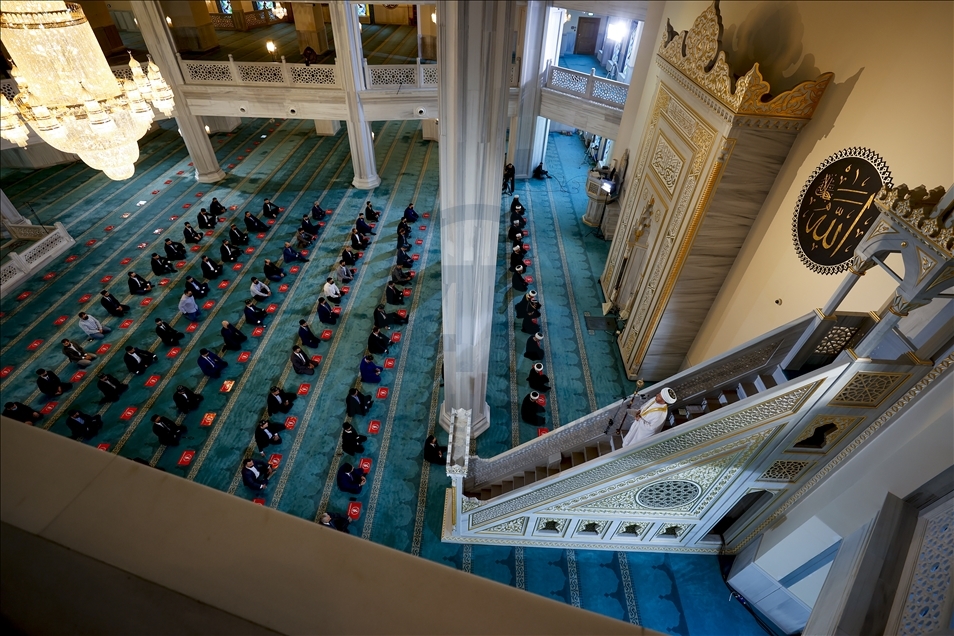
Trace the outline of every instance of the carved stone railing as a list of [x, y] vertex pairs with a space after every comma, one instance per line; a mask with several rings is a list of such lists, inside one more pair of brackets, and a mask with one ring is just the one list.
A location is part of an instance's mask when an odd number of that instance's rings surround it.
[[368, 89], [390, 89], [405, 86], [420, 88], [437, 88], [439, 75], [438, 65], [434, 64], [374, 65], [369, 65], [364, 62], [365, 84]]
[[559, 67], [548, 65], [545, 87], [560, 92], [605, 105], [622, 111], [628, 96], [629, 85], [623, 83], [603, 78], [596, 77], [593, 73], [587, 74]]
[[0, 297], [4, 296], [57, 256], [64, 252], [75, 242], [61, 222], [57, 222], [51, 232], [47, 233], [22, 253], [13, 252], [9, 254], [10, 261], [0, 268]]
[[310, 65], [286, 62], [283, 55], [280, 62], [237, 62], [230, 54], [228, 62], [189, 60], [179, 59], [179, 64], [186, 82], [190, 84], [289, 86], [307, 86], [312, 88], [339, 89], [337, 81], [335, 65]]
[[[672, 387], [679, 400], [671, 407], [674, 412], [684, 405], [696, 402], [703, 394], [715, 392], [739, 382], [743, 378], [778, 365], [811, 322], [812, 316], [806, 316], [771, 332], [758, 341], [738, 348], [674, 376], [657, 385]], [[574, 448], [603, 435], [610, 419], [616, 417], [627, 397], [553, 431], [494, 457], [487, 459], [472, 456], [465, 486], [471, 492], [503, 479], [548, 463], [550, 457], [566, 450]], [[652, 393], [652, 388], [646, 388], [642, 394]]]
[[213, 28], [217, 30], [237, 30], [241, 31], [245, 30], [244, 20], [241, 19], [242, 15], [234, 13], [230, 14], [222, 13], [209, 13]]
[[237, 10], [230, 14], [222, 13], [210, 13], [213, 28], [217, 30], [231, 30], [244, 31], [277, 23], [293, 21], [292, 14], [288, 14], [283, 18], [279, 18], [269, 9], [263, 9], [248, 12]]
[[21, 240], [26, 240], [35, 241], [40, 240], [56, 230], [56, 226], [35, 225], [27, 223], [12, 224], [4, 222], [3, 225], [10, 233], [13, 238]]

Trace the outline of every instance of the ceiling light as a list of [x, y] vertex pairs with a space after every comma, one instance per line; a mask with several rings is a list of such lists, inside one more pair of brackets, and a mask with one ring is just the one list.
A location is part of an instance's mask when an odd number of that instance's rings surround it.
[[618, 42], [625, 36], [625, 28], [624, 24], [617, 22], [608, 24], [606, 33], [606, 37], [613, 42]]
[[272, 12], [277, 19], [281, 20], [285, 18], [287, 14], [287, 10], [284, 8], [280, 2], [275, 2]]

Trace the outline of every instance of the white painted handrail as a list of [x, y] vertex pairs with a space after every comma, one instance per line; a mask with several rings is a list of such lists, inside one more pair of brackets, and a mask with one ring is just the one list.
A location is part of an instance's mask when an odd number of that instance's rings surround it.
[[10, 261], [0, 268], [0, 298], [7, 294], [54, 258], [67, 250], [75, 242], [61, 222], [56, 222], [53, 230], [41, 238], [22, 253], [13, 252], [9, 253]]
[[548, 64], [546, 76], [546, 88], [578, 97], [618, 109], [622, 109], [625, 105], [628, 95], [629, 85], [604, 78], [596, 77], [593, 72], [588, 74]]

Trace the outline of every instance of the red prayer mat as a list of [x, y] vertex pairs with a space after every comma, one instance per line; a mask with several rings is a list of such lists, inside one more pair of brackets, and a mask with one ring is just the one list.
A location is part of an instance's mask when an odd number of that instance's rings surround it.
[[177, 463], [178, 466], [188, 466], [192, 461], [196, 453], [196, 450], [185, 450], [181, 455]]
[[200, 422], [200, 426], [205, 427], [210, 426], [213, 422], [216, 416], [216, 412], [209, 412], [205, 414]]

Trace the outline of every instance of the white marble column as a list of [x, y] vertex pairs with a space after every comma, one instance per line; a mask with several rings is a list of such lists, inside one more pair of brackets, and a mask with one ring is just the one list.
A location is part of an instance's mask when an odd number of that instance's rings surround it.
[[219, 116], [212, 116], [206, 115], [200, 117], [203, 124], [208, 127], [208, 134], [212, 134], [225, 132], [226, 133], [234, 131], [240, 125], [242, 121], [240, 117]]
[[340, 121], [336, 120], [314, 120], [316, 134], [319, 136], [334, 136], [341, 129]]
[[0, 190], [0, 214], [5, 222], [12, 224], [31, 224], [31, 221], [21, 215], [17, 209], [2, 190]]
[[193, 114], [179, 87], [185, 83], [177, 61], [174, 44], [165, 22], [162, 9], [156, 0], [144, 0], [131, 3], [133, 13], [138, 23], [145, 44], [162, 75], [173, 91], [175, 103], [175, 115], [178, 127], [193, 163], [197, 181], [208, 183], [217, 182], [226, 176], [219, 164], [200, 117]]
[[512, 26], [515, 12], [515, 1], [469, 0], [465, 2], [441, 1], [438, 6], [438, 58], [441, 69], [440, 99], [440, 158], [441, 260], [445, 396], [440, 418], [443, 427], [448, 429], [451, 409], [469, 409], [472, 414], [472, 435], [476, 436], [490, 428], [486, 397], [498, 236], [500, 224], [500, 187], [504, 158]]
[[549, 9], [547, 0], [528, 0], [526, 8], [526, 21], [522, 50], [517, 53], [521, 57], [520, 80], [520, 92], [518, 111], [514, 121], [516, 125], [511, 131], [511, 136], [513, 149], [508, 158], [514, 166], [517, 179], [529, 178], [534, 167], [542, 160], [548, 127], [548, 120], [539, 116], [541, 92], [541, 76], [545, 68], [544, 46], [547, 32]]
[[359, 24], [354, 5], [338, 0], [329, 3], [331, 21], [336, 50], [337, 74], [343, 88], [349, 116], [346, 122], [354, 172], [353, 186], [359, 189], [374, 189], [381, 181], [376, 169], [373, 140], [369, 123], [366, 119], [358, 91], [363, 88], [363, 51]]

